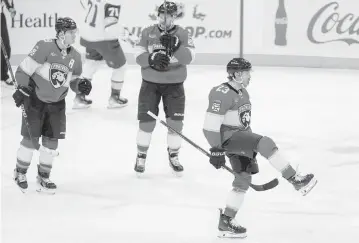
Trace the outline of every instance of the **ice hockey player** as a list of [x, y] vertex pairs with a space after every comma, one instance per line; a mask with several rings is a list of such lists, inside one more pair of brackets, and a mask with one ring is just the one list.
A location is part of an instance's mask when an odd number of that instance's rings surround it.
[[[177, 6], [174, 2], [164, 2], [158, 9], [158, 23], [150, 26], [143, 29], [139, 42], [135, 48], [136, 52], [135, 56], [137, 64], [141, 65], [142, 83], [138, 100], [138, 112], [139, 128], [137, 136], [137, 145], [138, 151], [134, 170], [138, 173], [143, 173], [145, 170], [146, 155], [150, 145], [151, 136], [156, 124], [155, 120], [146, 113], [150, 111], [157, 115], [159, 111], [159, 104], [162, 98], [167, 123], [172, 127], [178, 131], [182, 131], [185, 106], [185, 93], [183, 83], [186, 79], [187, 74], [187, 70], [186, 66], [194, 60], [194, 47], [192, 39], [187, 30], [173, 23], [177, 16], [183, 16], [182, 9]], [[169, 162], [171, 167], [176, 174], [180, 175], [183, 170], [183, 166], [179, 162], [178, 154], [181, 146], [181, 138], [177, 135], [169, 130], [167, 139]]]
[[[86, 15], [80, 27], [80, 44], [86, 48], [86, 59], [84, 63], [83, 77], [91, 81], [94, 75], [104, 60], [105, 60], [108, 67], [112, 70], [111, 81], [111, 94], [108, 103], [108, 108], [120, 108], [126, 106], [129, 100], [120, 96], [122, 88], [124, 83], [126, 66], [126, 59], [118, 38], [123, 35], [124, 30], [124, 26], [119, 23], [119, 19], [121, 7], [118, 3], [118, 0], [87, 0], [85, 1], [81, 1], [86, 12]], [[77, 94], [74, 101], [74, 109], [88, 108], [92, 104], [92, 100], [87, 99], [83, 94]]]
[[235, 222], [235, 217], [237, 212], [241, 207], [245, 194], [248, 189], [251, 182], [251, 175], [259, 172], [256, 157], [257, 153], [264, 157], [287, 181], [293, 185], [295, 189], [305, 195], [316, 185], [317, 181], [312, 174], [301, 175], [293, 168], [289, 162], [281, 152], [276, 144], [271, 138], [257, 134], [252, 132], [250, 125], [251, 119], [251, 104], [249, 95], [246, 89], [250, 80], [250, 74], [252, 67], [251, 63], [242, 58], [234, 58], [227, 65], [228, 81], [212, 88], [208, 97], [209, 102], [205, 118], [203, 131], [205, 136], [211, 147], [211, 152], [210, 163], [217, 169], [221, 168], [226, 162], [225, 155], [229, 158], [230, 163], [236, 175], [232, 185], [233, 187], [229, 193], [224, 211], [221, 208], [218, 228], [219, 230], [219, 237], [237, 237], [241, 238], [246, 236], [246, 229]]
[[[76, 92], [88, 95], [91, 90], [91, 82], [86, 79], [80, 78], [82, 71], [82, 63], [80, 53], [71, 46], [74, 42], [78, 31], [76, 23], [70, 18], [67, 17], [63, 18], [59, 18], [55, 24], [56, 38], [52, 39], [40, 40], [21, 63], [18, 68], [15, 75], [18, 86], [13, 95], [17, 108], [23, 104], [27, 116], [27, 120], [31, 131], [31, 137], [28, 131], [23, 117], [21, 132], [23, 137], [17, 152], [17, 159], [16, 168], [14, 171], [14, 179], [19, 188], [26, 193], [28, 186], [26, 174], [31, 162], [34, 150], [39, 148], [39, 159], [37, 181], [39, 188], [36, 190], [48, 193], [55, 193], [56, 189], [56, 184], [49, 179], [52, 168], [54, 158], [57, 154], [58, 140], [65, 138], [66, 128], [65, 100], [69, 87]], [[38, 141], [42, 136], [41, 147]]]

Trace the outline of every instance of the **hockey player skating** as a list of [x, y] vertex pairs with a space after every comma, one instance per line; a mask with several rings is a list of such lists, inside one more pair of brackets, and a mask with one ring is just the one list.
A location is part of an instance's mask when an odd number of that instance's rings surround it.
[[271, 138], [257, 134], [252, 132], [250, 127], [251, 117], [251, 104], [248, 93], [246, 89], [250, 81], [251, 63], [242, 58], [234, 58], [227, 65], [228, 81], [211, 89], [209, 96], [209, 102], [203, 128], [204, 134], [211, 147], [210, 151], [211, 153], [210, 162], [214, 167], [218, 169], [226, 163], [225, 155], [228, 157], [231, 165], [236, 174], [232, 185], [233, 189], [229, 192], [224, 212], [221, 208], [218, 228], [220, 237], [239, 237], [241, 238], [246, 236], [246, 229], [236, 223], [234, 219], [244, 199], [244, 196], [249, 187], [251, 180], [251, 175], [259, 172], [256, 157], [257, 153], [266, 158], [269, 162], [287, 181], [293, 185], [295, 189], [305, 195], [316, 185], [317, 181], [313, 174], [301, 175], [294, 169], [278, 148], [276, 144]]
[[[52, 168], [54, 158], [57, 154], [58, 140], [65, 138], [66, 128], [65, 100], [69, 87], [76, 92], [88, 95], [91, 90], [91, 84], [88, 80], [79, 78], [82, 72], [82, 63], [80, 53], [71, 46], [74, 42], [78, 31], [76, 24], [72, 19], [67, 18], [59, 18], [55, 24], [56, 38], [38, 41], [27, 57], [22, 61], [17, 70], [15, 75], [18, 86], [13, 96], [17, 107], [24, 105], [27, 117], [25, 121], [23, 116], [21, 131], [23, 137], [17, 152], [17, 159], [16, 168], [14, 171], [14, 179], [19, 188], [24, 192], [28, 189], [28, 184], [26, 174], [31, 162], [34, 150], [39, 148], [39, 159], [37, 181], [39, 186], [38, 191], [43, 191], [55, 194], [56, 184], [49, 179]], [[32, 136], [28, 133], [26, 121], [27, 120]], [[39, 138], [42, 137], [42, 146], [39, 145]]]
[[[192, 39], [187, 31], [181, 27], [173, 23], [176, 17], [183, 14], [182, 9], [173, 2], [164, 2], [158, 9], [158, 23], [143, 29], [139, 43], [136, 46], [136, 61], [141, 67], [141, 73], [143, 79], [138, 100], [138, 112], [139, 128], [137, 136], [137, 145], [138, 151], [134, 170], [138, 173], [143, 173], [145, 170], [145, 163], [147, 154], [150, 144], [151, 136], [156, 124], [155, 120], [146, 113], [150, 111], [157, 115], [159, 111], [159, 104], [162, 98], [167, 123], [172, 127], [178, 131], [182, 131], [185, 106], [185, 95], [183, 83], [186, 79], [187, 73], [186, 66], [192, 62], [194, 58], [194, 47]], [[181, 146], [181, 138], [176, 134], [169, 130], [167, 137], [169, 164], [174, 171], [179, 173], [183, 171], [183, 167], [180, 163], [178, 157], [179, 150]]]
[[[111, 94], [108, 103], [108, 108], [120, 108], [126, 106], [129, 100], [120, 96], [125, 77], [126, 62], [126, 58], [119, 42], [119, 37], [123, 35], [125, 31], [123, 26], [119, 24], [119, 19], [121, 7], [118, 3], [118, 0], [88, 0], [84, 1], [81, 1], [86, 13], [84, 20], [81, 25], [80, 37], [80, 44], [86, 48], [86, 59], [84, 63], [83, 77], [91, 81], [94, 75], [102, 63], [104, 59], [108, 67], [112, 70], [111, 83]], [[74, 109], [88, 108], [92, 104], [92, 100], [87, 99], [83, 94], [77, 94], [74, 101]]]

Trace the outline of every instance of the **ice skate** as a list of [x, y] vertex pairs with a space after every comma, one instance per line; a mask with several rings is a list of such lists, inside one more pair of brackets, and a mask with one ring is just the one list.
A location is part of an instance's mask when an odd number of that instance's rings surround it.
[[126, 98], [120, 97], [121, 96], [117, 94], [115, 95], [111, 95], [110, 99], [109, 97], [108, 107], [109, 109], [120, 108], [124, 107], [128, 105], [128, 100]]
[[169, 164], [176, 176], [182, 176], [183, 171], [184, 169], [182, 165], [180, 164], [178, 156], [178, 152], [173, 152], [168, 149], [169, 163]]
[[294, 186], [294, 187], [297, 191], [301, 192], [303, 196], [307, 195], [314, 187], [317, 183], [317, 181], [313, 174], [303, 175], [299, 175], [301, 174], [297, 173], [292, 177], [287, 180]]
[[1, 80], [1, 83], [5, 85], [3, 86], [6, 87], [13, 88], [14, 86], [14, 82], [9, 78], [5, 79], [7, 80]]
[[140, 151], [137, 155], [136, 161], [134, 169], [136, 172], [138, 177], [139, 177], [144, 173], [145, 169], [146, 155], [145, 153], [140, 153]]
[[92, 100], [86, 99], [85, 95], [83, 94], [77, 94], [74, 100], [73, 109], [86, 109], [90, 107], [92, 103]]
[[50, 194], [55, 194], [56, 192], [57, 187], [56, 184], [49, 179], [49, 173], [43, 172], [38, 171], [37, 179], [38, 189], [35, 191], [40, 192], [42, 192]]
[[17, 185], [22, 192], [25, 193], [26, 193], [28, 188], [28, 184], [26, 176], [26, 171], [22, 171], [22, 170], [17, 168], [15, 169], [14, 170], [14, 180]]
[[243, 227], [236, 223], [235, 219], [230, 217], [223, 214], [223, 210], [219, 208], [220, 214], [218, 228], [219, 232], [218, 233], [218, 237], [223, 238], [245, 238], [247, 237], [246, 232], [247, 232], [246, 228]]

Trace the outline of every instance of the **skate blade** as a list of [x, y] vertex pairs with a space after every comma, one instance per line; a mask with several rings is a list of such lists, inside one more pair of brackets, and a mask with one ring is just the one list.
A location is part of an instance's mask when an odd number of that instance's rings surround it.
[[183, 177], [183, 171], [177, 171], [179, 172], [172, 170], [172, 174], [176, 177], [180, 178]]
[[308, 184], [307, 186], [301, 189], [300, 188], [300, 192], [301, 192], [303, 196], [305, 196], [316, 186], [317, 182], [318, 182], [316, 178], [312, 178], [312, 179]]
[[136, 177], [140, 179], [143, 178], [144, 174], [144, 172], [136, 172]]
[[247, 234], [245, 233], [237, 234], [230, 232], [219, 232], [217, 236], [219, 238], [238, 238], [243, 239], [247, 237]]
[[117, 109], [122, 108], [128, 105], [128, 103], [124, 104], [108, 104], [107, 108], [110, 109]]
[[49, 189], [45, 188], [38, 184], [38, 188], [36, 190], [37, 192], [43, 194], [54, 195], [56, 193], [56, 189]]
[[26, 194], [28, 192], [28, 188], [24, 189], [17, 185], [16, 180], [15, 182], [16, 186], [19, 188], [22, 193]]
[[74, 104], [72, 108], [73, 109], [77, 110], [82, 109], [87, 109], [92, 105], [88, 104]]

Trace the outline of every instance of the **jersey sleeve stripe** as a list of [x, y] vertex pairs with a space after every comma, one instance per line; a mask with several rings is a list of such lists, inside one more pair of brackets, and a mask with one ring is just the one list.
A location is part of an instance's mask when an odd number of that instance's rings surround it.
[[21, 62], [20, 66], [24, 73], [31, 77], [36, 70], [38, 68], [42, 65], [40, 64], [30, 57], [28, 56]]
[[37, 74], [43, 79], [47, 81], [49, 81], [48, 77], [49, 77], [50, 64], [46, 62], [41, 66], [41, 67], [36, 70], [36, 74]]
[[224, 115], [222, 115], [216, 114], [208, 112], [206, 114], [204, 123], [203, 128], [205, 130], [215, 132], [220, 132], [220, 129], [222, 124], [224, 120]]

